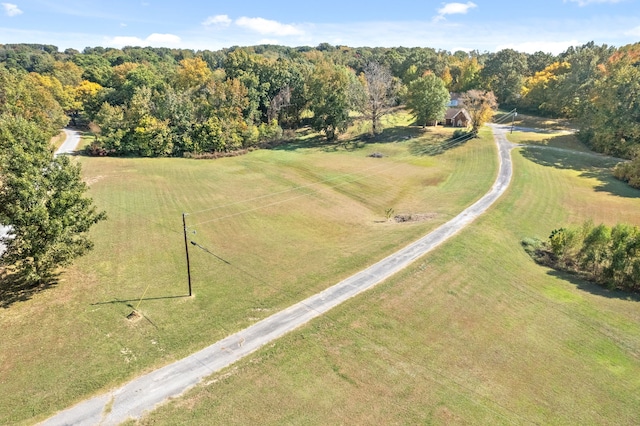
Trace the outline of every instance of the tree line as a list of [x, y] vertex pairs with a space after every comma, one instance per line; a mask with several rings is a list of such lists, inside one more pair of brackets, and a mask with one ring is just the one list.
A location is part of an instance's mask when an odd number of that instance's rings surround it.
[[90, 198], [84, 195], [87, 188], [81, 178], [80, 164], [71, 162], [67, 156], [54, 157], [50, 142], [52, 136], [60, 132], [69, 120], [52, 93], [50, 78], [37, 74], [0, 67], [0, 224], [9, 226], [9, 235], [0, 238], [5, 248], [0, 255], [0, 272], [7, 274], [7, 267], [28, 285], [46, 282], [57, 267], [65, 265], [91, 248], [92, 244], [86, 235], [91, 226], [105, 218], [105, 213], [97, 211]]
[[[121, 49], [97, 47], [59, 52], [54, 45], [0, 45], [0, 61], [7, 69], [18, 69], [38, 76], [64, 110], [77, 122], [94, 125], [99, 141], [95, 151], [105, 154], [156, 156], [233, 150], [280, 138], [282, 130], [309, 125], [333, 139], [349, 125], [350, 111], [357, 111], [372, 121], [372, 133], [380, 130], [379, 118], [394, 103], [424, 108], [415, 112], [419, 122], [435, 121], [442, 116], [441, 87], [450, 92], [462, 93], [474, 90], [494, 93], [497, 104], [550, 116], [571, 118], [577, 123], [580, 138], [596, 151], [628, 158], [635, 157], [640, 142], [638, 62], [640, 43], [617, 48], [591, 42], [556, 55], [540, 52], [529, 54], [507, 49], [496, 52], [451, 52], [429, 48], [355, 48], [322, 44], [316, 47], [291, 47], [268, 45], [229, 48], [218, 51], [129, 47]], [[428, 102], [436, 103], [435, 114], [427, 107]], [[431, 74], [433, 81], [423, 81]]]

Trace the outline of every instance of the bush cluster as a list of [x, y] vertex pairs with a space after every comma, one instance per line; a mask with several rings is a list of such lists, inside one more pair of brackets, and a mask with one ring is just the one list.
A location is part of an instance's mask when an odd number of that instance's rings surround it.
[[522, 244], [526, 251], [538, 262], [557, 269], [577, 274], [586, 279], [606, 286], [610, 288], [636, 292], [640, 291], [640, 228], [626, 224], [618, 224], [612, 227], [602, 224], [596, 226], [590, 220], [581, 226], [560, 228], [552, 231], [548, 239], [544, 242], [533, 239], [524, 239]]

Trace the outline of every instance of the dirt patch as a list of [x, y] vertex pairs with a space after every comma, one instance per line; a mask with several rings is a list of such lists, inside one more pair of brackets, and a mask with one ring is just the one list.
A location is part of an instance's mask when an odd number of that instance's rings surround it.
[[394, 216], [393, 220], [397, 223], [417, 222], [421, 222], [433, 219], [438, 215], [435, 213], [407, 213], [405, 214], [399, 214]]
[[137, 321], [142, 317], [140, 313], [134, 310], [129, 314], [127, 315], [127, 319], [130, 321]]

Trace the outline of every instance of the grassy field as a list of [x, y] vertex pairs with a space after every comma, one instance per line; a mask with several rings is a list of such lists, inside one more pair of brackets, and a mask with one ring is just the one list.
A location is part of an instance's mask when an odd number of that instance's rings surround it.
[[[491, 185], [496, 172], [495, 148], [489, 134], [437, 157], [416, 156], [421, 146], [446, 136], [451, 129], [431, 129], [426, 132], [406, 127], [406, 119], [396, 117], [379, 138], [368, 144], [358, 142], [342, 146], [326, 145], [313, 138], [308, 143], [286, 145], [274, 150], [253, 152], [244, 156], [217, 160], [96, 158], [78, 157], [97, 206], [107, 211], [109, 219], [92, 229], [96, 249], [60, 275], [57, 285], [26, 297], [4, 293], [0, 317], [3, 339], [0, 357], [0, 424], [30, 424], [87, 397], [109, 389], [141, 373], [183, 357], [343, 279], [443, 223], [482, 195]], [[191, 246], [194, 298], [184, 297], [187, 291], [181, 212], [190, 213], [187, 219], [191, 238], [209, 251]], [[385, 210], [392, 208], [397, 213], [425, 214], [428, 220], [399, 224], [385, 220]], [[133, 322], [126, 318], [136, 308], [143, 317]], [[368, 157], [376, 151], [382, 158]]]
[[586, 219], [612, 224], [618, 221], [640, 224], [640, 192], [610, 177], [608, 160], [578, 154], [557, 159], [558, 151], [520, 149], [513, 152], [515, 166], [514, 183], [497, 205], [470, 227], [405, 272], [229, 368], [150, 414], [141, 424], [561, 424], [587, 424], [634, 425], [640, 423], [640, 300], [625, 293], [612, 292], [535, 264], [519, 246], [524, 237], [546, 238], [551, 230], [568, 223], [579, 223]]
[[[518, 113], [516, 117], [509, 117], [505, 122], [507, 125], [512, 123], [518, 127], [541, 129], [558, 132], [567, 131], [573, 131], [575, 127], [571, 120], [567, 119], [559, 119], [544, 117], [530, 115], [528, 114]], [[504, 121], [505, 117], [508, 113], [507, 111], [499, 111], [494, 115], [494, 120]]]

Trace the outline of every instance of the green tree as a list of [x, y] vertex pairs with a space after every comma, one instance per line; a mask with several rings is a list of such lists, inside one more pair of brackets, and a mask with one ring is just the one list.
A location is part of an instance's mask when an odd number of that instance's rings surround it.
[[555, 94], [563, 112], [569, 117], [576, 118], [581, 124], [582, 130], [586, 130], [591, 120], [590, 116], [594, 109], [592, 102], [592, 91], [596, 87], [598, 79], [601, 75], [601, 68], [615, 51], [615, 49], [606, 45], [597, 46], [592, 41], [584, 45], [576, 47], [571, 47], [564, 53], [560, 55], [561, 62], [568, 62], [570, 66], [570, 72], [559, 77]]
[[584, 238], [582, 247], [578, 255], [580, 260], [580, 265], [583, 269], [587, 270], [600, 282], [603, 270], [608, 266], [610, 255], [609, 245], [611, 241], [611, 229], [605, 225], [601, 224], [591, 228]]
[[522, 90], [523, 82], [528, 70], [526, 54], [518, 52], [512, 49], [504, 49], [496, 53], [491, 54], [485, 63], [485, 65], [481, 72], [481, 76], [484, 82], [484, 86], [495, 93], [498, 102], [513, 105], [517, 104]]
[[82, 77], [83, 71], [80, 67], [73, 62], [69, 61], [64, 62], [56, 61], [53, 66], [52, 75], [58, 79], [63, 86], [77, 86], [82, 81]]
[[350, 102], [349, 95], [349, 86], [353, 80], [353, 74], [344, 67], [324, 62], [317, 65], [308, 82], [310, 105], [313, 116], [311, 123], [313, 129], [324, 132], [328, 140], [336, 140], [338, 133], [346, 130], [349, 119]]
[[542, 250], [549, 249], [554, 256], [539, 256], [539, 252], [536, 253], [538, 260], [560, 269], [578, 273], [589, 280], [614, 288], [630, 291], [640, 291], [640, 229], [636, 226], [621, 224], [610, 227], [603, 224], [596, 226], [590, 220], [579, 227], [561, 228], [553, 231]]
[[620, 288], [631, 288], [635, 290], [640, 290], [640, 230], [636, 227], [624, 224], [617, 224], [611, 230], [610, 259], [610, 263], [603, 271], [605, 279], [614, 286]]
[[622, 162], [616, 165], [613, 171], [614, 177], [627, 183], [632, 187], [640, 189], [640, 155], [636, 154], [633, 160], [628, 162]]
[[451, 87], [450, 88], [452, 92], [463, 92], [479, 88], [479, 77], [481, 68], [476, 57], [466, 57], [463, 59], [457, 58], [455, 59], [450, 71], [452, 79]]
[[108, 83], [111, 77], [112, 71], [111, 66], [108, 60], [99, 54], [90, 54], [86, 53], [81, 55], [75, 55], [72, 59], [76, 65], [83, 69], [83, 79], [100, 84], [102, 86], [107, 86]]
[[2, 240], [7, 249], [0, 259], [1, 264], [14, 266], [29, 282], [41, 282], [46, 280], [56, 268], [66, 265], [92, 248], [92, 244], [87, 235], [91, 226], [106, 218], [105, 213], [96, 211], [91, 199], [83, 196], [87, 188], [80, 176], [80, 165], [72, 163], [66, 155], [53, 158], [48, 142], [49, 138], [36, 124], [21, 117], [2, 116], [0, 120], [0, 222], [11, 227], [10, 235]]
[[408, 108], [416, 118], [416, 122], [424, 128], [430, 123], [435, 123], [443, 119], [446, 111], [446, 106], [451, 98], [443, 80], [432, 73], [428, 73], [424, 77], [420, 77], [409, 84], [406, 104]]
[[69, 120], [64, 111], [52, 94], [50, 88], [43, 84], [41, 77], [34, 73], [26, 74], [20, 71], [8, 70], [0, 66], [0, 114], [7, 114], [22, 117], [35, 123], [49, 136], [57, 134], [62, 127], [66, 126]]

